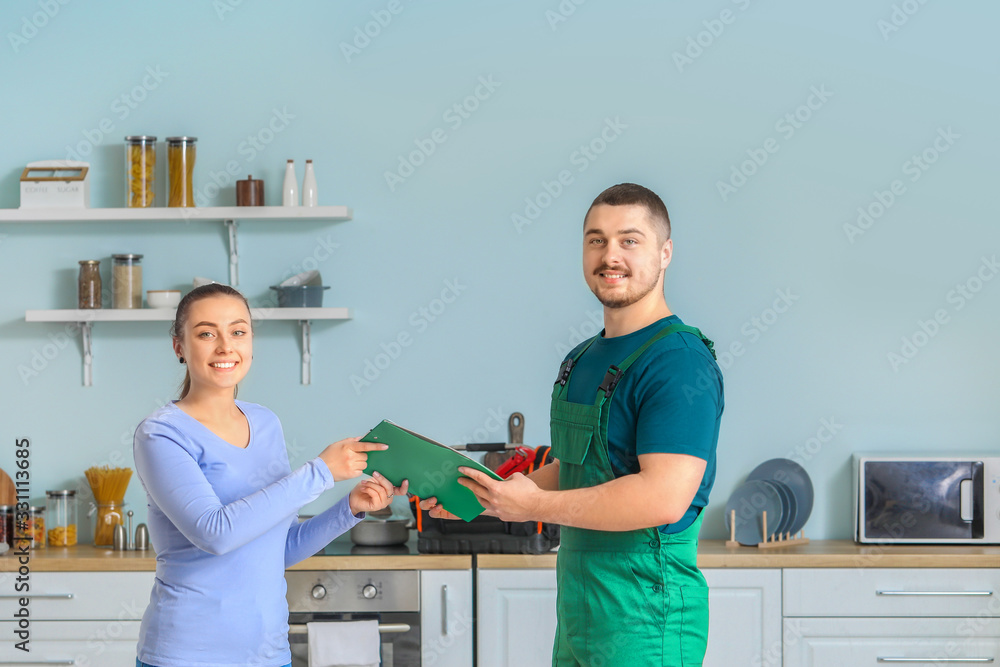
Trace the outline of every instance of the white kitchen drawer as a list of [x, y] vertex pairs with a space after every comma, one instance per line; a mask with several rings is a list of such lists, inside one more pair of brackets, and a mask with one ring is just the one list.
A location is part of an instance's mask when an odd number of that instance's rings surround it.
[[4, 639], [0, 644], [0, 666], [74, 665], [81, 667], [112, 667], [120, 665], [127, 666], [135, 664], [140, 621], [31, 621], [29, 651], [26, 653], [15, 648], [15, 622], [3, 621], [0, 625], [0, 634]]
[[803, 568], [783, 570], [783, 616], [788, 617], [922, 617], [1000, 616], [1000, 569], [850, 568]]
[[1000, 620], [979, 618], [890, 619], [854, 618], [785, 618], [784, 623], [784, 667], [885, 667], [915, 665], [946, 667], [950, 665], [1000, 665]]
[[0, 618], [10, 619], [18, 606], [18, 598], [24, 595], [30, 596], [30, 611], [32, 620], [140, 620], [149, 601], [155, 575], [154, 572], [40, 572], [30, 574], [30, 590], [26, 593], [16, 592], [13, 582], [0, 590]]

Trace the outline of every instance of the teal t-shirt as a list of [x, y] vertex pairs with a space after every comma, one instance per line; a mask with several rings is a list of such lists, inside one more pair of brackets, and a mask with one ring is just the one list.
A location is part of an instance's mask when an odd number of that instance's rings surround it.
[[[609, 459], [616, 476], [637, 473], [639, 469], [638, 455], [649, 453], [677, 453], [695, 456], [707, 462], [703, 479], [689, 509], [678, 522], [660, 527], [662, 533], [676, 533], [689, 526], [707, 504], [716, 473], [716, 451], [724, 402], [721, 371], [704, 342], [694, 334], [678, 332], [661, 339], [636, 360], [621, 379], [612, 397], [609, 416], [608, 437]], [[603, 331], [573, 367], [568, 386], [568, 401], [593, 405], [599, 387], [610, 365], [618, 365], [660, 330], [674, 324], [684, 324], [675, 314], [633, 333], [613, 338], [603, 338]], [[574, 357], [586, 343], [582, 343], [567, 356]]]

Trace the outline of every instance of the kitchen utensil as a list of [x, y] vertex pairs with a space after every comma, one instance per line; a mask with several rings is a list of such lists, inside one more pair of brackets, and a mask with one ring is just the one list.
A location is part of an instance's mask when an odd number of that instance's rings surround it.
[[141, 523], [136, 527], [135, 534], [135, 549], [144, 551], [150, 549], [149, 534], [147, 526], [145, 523]]
[[777, 458], [763, 462], [754, 469], [748, 477], [748, 481], [755, 480], [772, 480], [781, 482], [788, 486], [796, 500], [796, 515], [795, 520], [788, 528], [787, 532], [794, 534], [800, 531], [810, 516], [814, 498], [814, 490], [810, 477], [803, 467], [794, 461], [783, 458]]
[[262, 179], [253, 179], [252, 175], [248, 175], [247, 179], [236, 181], [236, 206], [264, 206], [264, 185]]
[[150, 308], [176, 308], [180, 301], [182, 293], [178, 290], [147, 290], [147, 303]]
[[507, 451], [488, 451], [483, 460], [484, 465], [492, 470], [496, 470], [514, 455], [514, 451], [518, 445], [523, 445], [524, 418], [523, 414], [519, 412], [514, 412], [509, 416], [508, 423], [508, 443], [515, 445]]
[[0, 505], [12, 505], [16, 503], [16, 493], [14, 484], [11, 478], [7, 473], [0, 469]]
[[783, 519], [780, 526], [776, 526], [775, 530], [780, 533], [791, 533], [791, 526], [794, 525], [797, 513], [797, 502], [794, 494], [788, 486], [782, 482], [773, 479], [768, 481], [775, 486], [782, 498], [783, 512]]
[[322, 307], [323, 291], [331, 288], [327, 286], [301, 285], [299, 286], [272, 286], [269, 288], [277, 292], [278, 307]]
[[362, 546], [387, 546], [403, 544], [409, 539], [409, 527], [410, 521], [406, 519], [381, 519], [367, 517], [350, 529], [350, 537], [353, 543]]
[[126, 542], [126, 530], [123, 524], [116, 524], [114, 528], [113, 539], [113, 550], [118, 551], [126, 550], [127, 547]]
[[754, 546], [762, 541], [762, 512], [767, 511], [769, 532], [773, 531], [772, 526], [780, 524], [783, 510], [779, 493], [769, 481], [757, 479], [745, 482], [734, 491], [726, 505], [725, 516], [728, 530], [735, 509], [735, 538], [741, 545]]
[[279, 283], [279, 287], [299, 286], [303, 285], [314, 286], [318, 286], [322, 285], [321, 273], [317, 270], [309, 270], [292, 276]]

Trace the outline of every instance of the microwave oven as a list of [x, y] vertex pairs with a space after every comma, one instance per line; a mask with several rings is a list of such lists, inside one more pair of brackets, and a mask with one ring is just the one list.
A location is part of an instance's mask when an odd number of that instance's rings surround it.
[[898, 544], [1000, 544], [1000, 455], [970, 455], [952, 456], [855, 454], [853, 464], [854, 539], [859, 543]]

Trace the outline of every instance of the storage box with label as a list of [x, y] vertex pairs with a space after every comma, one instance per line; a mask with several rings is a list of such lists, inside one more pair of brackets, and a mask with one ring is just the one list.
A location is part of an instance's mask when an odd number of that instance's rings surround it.
[[20, 180], [20, 208], [89, 208], [89, 163], [66, 160], [43, 160], [29, 163], [23, 171]]

